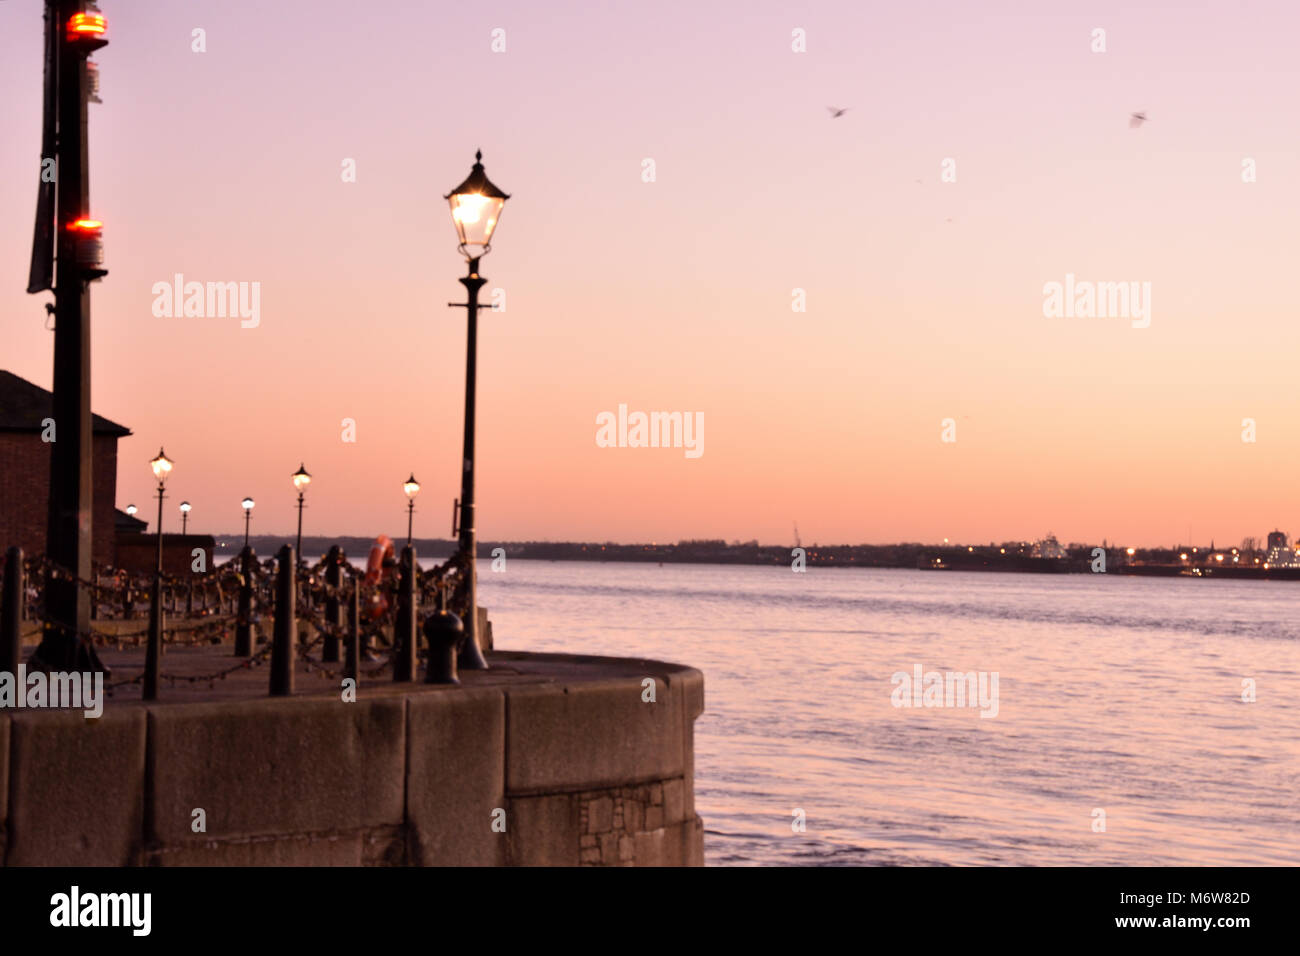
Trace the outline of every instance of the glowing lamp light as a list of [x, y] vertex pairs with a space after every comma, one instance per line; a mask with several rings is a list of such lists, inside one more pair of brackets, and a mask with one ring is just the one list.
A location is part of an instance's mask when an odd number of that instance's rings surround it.
[[505, 202], [510, 196], [497, 187], [487, 178], [481, 163], [481, 151], [478, 151], [470, 175], [450, 193], [443, 197], [449, 201], [453, 222], [459, 238], [459, 249], [467, 258], [476, 259], [490, 250], [490, 242], [500, 217]]
[[249, 513], [253, 508], [255, 504], [254, 500], [250, 497], [245, 497], [241, 503], [242, 509]]
[[292, 475], [292, 478], [295, 489], [301, 494], [306, 487], [310, 484], [311, 480], [310, 474], [306, 472], [304, 467], [301, 463], [299, 470]]
[[164, 483], [172, 470], [174, 466], [174, 462], [167, 458], [164, 451], [160, 447], [160, 452], [155, 458], [150, 461], [150, 465], [153, 472], [160, 484]]
[[125, 510], [129, 516], [134, 516], [138, 509], [134, 504], [128, 504]]
[[96, 271], [102, 266], [104, 257], [103, 252], [102, 235], [103, 223], [98, 220], [82, 218], [68, 224], [67, 229], [76, 236], [75, 245], [75, 255], [78, 266]]
[[107, 26], [105, 17], [100, 13], [75, 13], [69, 20], [67, 24], [66, 36], [69, 41], [75, 41], [85, 38], [102, 38], [106, 32]]
[[182, 513], [187, 514], [193, 509], [191, 505], [188, 501], [184, 501], [179, 504], [179, 509]]
[[413, 474], [403, 484], [403, 490], [408, 498], [413, 500], [420, 490], [420, 486], [414, 477]]

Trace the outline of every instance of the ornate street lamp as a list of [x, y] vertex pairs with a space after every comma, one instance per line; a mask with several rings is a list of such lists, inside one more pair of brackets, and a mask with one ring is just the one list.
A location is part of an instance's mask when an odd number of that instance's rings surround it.
[[244, 547], [248, 548], [249, 528], [249, 523], [251, 519], [251, 513], [255, 503], [251, 497], [245, 497], [241, 503], [245, 516], [245, 530]]
[[311, 476], [306, 471], [304, 466], [300, 464], [300, 469], [291, 476], [295, 488], [298, 492], [298, 523], [296, 549], [297, 560], [301, 561], [302, 513], [304, 505], [304, 491], [311, 481]]
[[408, 498], [408, 534], [407, 545], [409, 546], [412, 542], [414, 499], [420, 490], [420, 486], [412, 474], [403, 485], [403, 490]]
[[163, 549], [162, 520], [165, 483], [175, 465], [160, 447], [160, 453], [148, 463], [158, 483], [158, 511], [156, 560], [151, 599], [145, 670], [143, 681], [143, 699], [148, 700], [157, 700], [159, 680], [159, 663], [161, 651], [162, 612], [161, 603], [161, 584]]
[[479, 151], [469, 176], [446, 196], [459, 240], [458, 249], [468, 260], [468, 274], [459, 280], [467, 290], [467, 303], [448, 303], [452, 307], [462, 307], [467, 309], [467, 359], [462, 490], [457, 506], [459, 513], [458, 529], [454, 520], [453, 533], [459, 532], [459, 547], [466, 571], [468, 608], [465, 621], [466, 635], [460, 665], [467, 669], [486, 669], [488, 665], [482, 654], [478, 630], [476, 568], [475, 492], [474, 484], [477, 327], [478, 293], [487, 280], [478, 273], [479, 258], [487, 253], [505, 202], [510, 197], [486, 178]]
[[187, 524], [188, 514], [192, 508], [191, 504], [187, 501], [183, 501], [179, 506], [179, 509], [182, 514], [183, 527], [182, 532], [183, 536], [187, 534]]

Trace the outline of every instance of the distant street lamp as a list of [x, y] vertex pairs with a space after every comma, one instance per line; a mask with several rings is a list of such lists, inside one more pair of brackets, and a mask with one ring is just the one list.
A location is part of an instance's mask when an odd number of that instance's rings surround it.
[[300, 469], [291, 476], [295, 488], [298, 492], [298, 523], [296, 549], [297, 560], [301, 561], [302, 515], [304, 504], [304, 491], [311, 481], [311, 476], [306, 471], [304, 466], [300, 464]]
[[125, 510], [127, 515], [132, 517], [136, 514], [138, 510], [136, 506], [132, 503], [133, 504], [128, 504]]
[[467, 290], [467, 303], [448, 303], [452, 307], [464, 307], [467, 311], [467, 359], [462, 490], [458, 504], [459, 549], [465, 562], [468, 606], [465, 620], [466, 638], [460, 664], [467, 669], [487, 669], [487, 664], [482, 654], [478, 629], [476, 585], [476, 538], [474, 478], [477, 328], [478, 293], [487, 280], [478, 273], [479, 258], [491, 249], [490, 243], [508, 195], [486, 178], [479, 151], [469, 176], [446, 196], [460, 242], [458, 248], [468, 261], [468, 274], [459, 280]]
[[248, 548], [249, 528], [249, 523], [251, 519], [251, 513], [255, 503], [251, 497], [245, 497], [241, 503], [245, 516], [245, 530], [244, 547]]
[[183, 524], [182, 531], [183, 536], [187, 534], [187, 524], [188, 514], [192, 508], [191, 504], [187, 501], [183, 501], [179, 506], [179, 510], [181, 511]]
[[403, 485], [403, 490], [408, 498], [408, 534], [407, 545], [409, 546], [412, 542], [414, 499], [420, 490], [420, 486], [412, 474]]
[[163, 550], [162, 519], [165, 483], [175, 464], [167, 457], [161, 447], [159, 454], [148, 463], [158, 483], [157, 495], [158, 501], [157, 549], [151, 600], [143, 694], [145, 700], [157, 700], [158, 691], [162, 620], [161, 597], [161, 585]]

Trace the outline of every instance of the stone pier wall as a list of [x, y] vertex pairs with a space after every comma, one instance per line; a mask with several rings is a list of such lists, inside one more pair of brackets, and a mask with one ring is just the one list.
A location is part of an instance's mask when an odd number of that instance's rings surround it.
[[[695, 669], [655, 661], [495, 652], [491, 671], [465, 674], [461, 688], [365, 683], [353, 704], [333, 692], [206, 702], [113, 702], [97, 721], [72, 711], [0, 711], [0, 856], [6, 865], [457, 865], [702, 865], [702, 827], [693, 802], [693, 722], [703, 709], [703, 676]], [[653, 680], [655, 701], [646, 702], [646, 678]]]

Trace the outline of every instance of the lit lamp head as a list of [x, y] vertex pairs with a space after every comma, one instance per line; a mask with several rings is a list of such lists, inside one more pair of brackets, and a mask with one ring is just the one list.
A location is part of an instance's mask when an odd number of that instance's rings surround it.
[[101, 14], [92, 12], [79, 12], [72, 15], [66, 25], [66, 38], [68, 42], [84, 44], [95, 47], [106, 45], [105, 37], [107, 26], [105, 17]]
[[179, 509], [182, 513], [187, 515], [192, 509], [191, 505], [188, 501], [184, 501], [179, 504]]
[[420, 486], [414, 477], [413, 474], [403, 484], [403, 490], [407, 497], [413, 501], [420, 490]]
[[99, 270], [103, 265], [104, 260], [103, 239], [103, 222], [88, 218], [79, 218], [67, 224], [67, 229], [76, 237], [75, 250], [76, 261], [79, 267], [90, 270]]
[[134, 516], [138, 510], [136, 506], [132, 503], [133, 504], [128, 504], [125, 510], [129, 516]]
[[306, 472], [304, 467], [301, 463], [299, 470], [292, 475], [292, 478], [295, 489], [301, 494], [310, 483], [311, 479], [310, 474]]
[[449, 201], [453, 220], [459, 239], [459, 250], [471, 261], [489, 252], [491, 239], [498, 223], [505, 202], [509, 197], [486, 177], [481, 161], [481, 151], [477, 151], [476, 161], [469, 176], [450, 193], [444, 197]]
[[160, 452], [155, 458], [150, 461], [151, 468], [160, 485], [164, 484], [175, 464], [165, 456], [165, 452], [160, 448]]
[[254, 500], [250, 497], [245, 497], [240, 504], [246, 513], [251, 512], [255, 504]]

